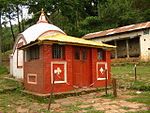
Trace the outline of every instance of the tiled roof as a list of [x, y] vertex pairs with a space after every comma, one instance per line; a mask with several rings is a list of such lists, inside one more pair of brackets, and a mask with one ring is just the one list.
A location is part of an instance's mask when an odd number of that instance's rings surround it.
[[40, 41], [49, 41], [51, 43], [55, 43], [53, 42], [58, 43], [65, 43], [69, 45], [74, 45], [85, 46], [89, 47], [102, 48], [106, 48], [110, 49], [108, 48], [112, 49], [110, 48], [115, 48], [115, 46], [110, 45], [102, 43], [103, 42], [98, 42], [86, 40], [81, 38], [71, 37], [73, 36], [68, 36], [64, 34], [60, 33], [55, 33], [51, 35], [40, 36], [38, 39]]
[[87, 34], [82, 37], [82, 38], [86, 39], [90, 39], [94, 38], [107, 36], [114, 35], [120, 33], [128, 32], [132, 31], [139, 30], [147, 28], [150, 28], [150, 21], [147, 22], [136, 24], [129, 25], [125, 26], [116, 28], [103, 31], [96, 32]]

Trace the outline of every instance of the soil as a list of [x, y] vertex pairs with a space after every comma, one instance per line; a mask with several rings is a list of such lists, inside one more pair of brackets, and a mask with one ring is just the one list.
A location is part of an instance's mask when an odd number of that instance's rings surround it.
[[[101, 96], [104, 95], [104, 92], [96, 92], [84, 95], [77, 96], [64, 98], [62, 99], [55, 99], [55, 101], [51, 106], [51, 111], [55, 112], [53, 113], [58, 112], [65, 113], [67, 109], [66, 105], [67, 106], [72, 106], [74, 105], [76, 106], [81, 109], [75, 113], [84, 113], [88, 111], [86, 110], [91, 108], [97, 110], [103, 111], [106, 113], [119, 113], [132, 112], [148, 110], [148, 109], [145, 104], [133, 102], [129, 102], [125, 100], [128, 98], [132, 98], [136, 95], [129, 95], [129, 92], [135, 92], [133, 91], [129, 91], [119, 90], [118, 93], [118, 97], [116, 98], [105, 98]], [[16, 108], [17, 113], [36, 113], [36, 111], [43, 109], [47, 109], [48, 105], [49, 104], [45, 104], [33, 103], [29, 106], [24, 105], [26, 104], [22, 104]], [[109, 93], [111, 93], [110, 91]], [[43, 111], [42, 113], [44, 113]]]

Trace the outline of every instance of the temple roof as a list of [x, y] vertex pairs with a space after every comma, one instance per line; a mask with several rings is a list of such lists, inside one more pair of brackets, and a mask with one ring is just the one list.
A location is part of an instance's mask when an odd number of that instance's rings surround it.
[[111, 45], [110, 45], [102, 43], [103, 42], [96, 42], [83, 39], [70, 36], [67, 36], [61, 29], [54, 25], [48, 23], [44, 14], [43, 10], [42, 9], [41, 14], [37, 23], [38, 24], [36, 24], [32, 26], [27, 29], [22, 33], [27, 43], [28, 44], [21, 47], [22, 49], [30, 46], [34, 44], [43, 42], [47, 41], [49, 43], [64, 43], [68, 45], [87, 46], [85, 47], [105, 48], [108, 48], [106, 49], [111, 48], [109, 49], [114, 48], [116, 47]]
[[32, 42], [32, 43], [22, 47], [23, 48], [21, 49], [26, 48], [29, 46], [33, 45], [37, 43], [45, 42], [50, 44], [55, 43], [61, 44], [72, 45], [81, 46], [90, 47], [99, 48], [108, 49], [112, 49], [116, 47], [117, 46], [114, 46], [102, 43], [103, 42], [98, 42], [87, 40], [80, 38], [69, 36], [66, 35], [61, 33], [52, 33], [54, 34], [41, 36], [34, 42]]
[[42, 7], [41, 14], [37, 23], [48, 23], [48, 20], [47, 22], [44, 12]]
[[51, 32], [51, 31], [55, 32], [59, 32], [65, 34], [65, 32], [63, 31], [58, 27], [52, 24], [49, 24], [47, 21], [44, 13], [42, 9], [41, 14], [37, 23], [28, 28], [23, 32], [21, 33], [24, 37], [27, 43], [27, 44], [31, 42], [31, 41], [35, 41], [39, 36], [47, 32]]

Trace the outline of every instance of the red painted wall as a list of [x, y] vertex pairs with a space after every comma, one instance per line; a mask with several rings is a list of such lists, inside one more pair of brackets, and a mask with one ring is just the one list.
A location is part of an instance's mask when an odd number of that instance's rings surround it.
[[40, 92], [43, 93], [48, 93], [50, 92], [52, 87], [51, 78], [51, 62], [56, 61], [60, 62], [62, 61], [66, 61], [67, 63], [67, 84], [65, 83], [59, 83], [58, 85], [58, 83], [54, 85], [54, 92], [63, 92], [68, 91], [73, 89], [72, 84], [72, 46], [65, 46], [65, 55], [66, 55], [64, 59], [65, 60], [53, 59], [52, 58], [52, 46], [48, 45], [44, 45], [43, 51], [44, 55], [43, 53], [44, 68], [43, 66], [44, 72], [44, 92]]
[[108, 77], [107, 82], [109, 86], [110, 82], [110, 72], [111, 70], [110, 65], [111, 61], [110, 56], [110, 51], [105, 51], [105, 59], [101, 61], [98, 60], [97, 57], [97, 50], [98, 49], [94, 48], [92, 50], [92, 60], [93, 58], [92, 63], [92, 70], [93, 68], [92, 72], [93, 82], [94, 83], [93, 87], [101, 87], [105, 86], [105, 80], [97, 80], [97, 76], [96, 63], [98, 62], [102, 62], [105, 63], [106, 61], [107, 65]]
[[[45, 45], [40, 45], [40, 59], [34, 60], [27, 62], [24, 63], [24, 81], [25, 89], [30, 91], [39, 93], [44, 94], [51, 92], [52, 83], [51, 82], [51, 63], [55, 61], [62, 62], [67, 62], [67, 83], [58, 83], [54, 85], [54, 92], [65, 92], [71, 90], [72, 90], [75, 88], [72, 86], [76, 85], [75, 82], [80, 82], [80, 86], [83, 87], [87, 87], [91, 86], [96, 87], [105, 86], [105, 80], [97, 80], [96, 63], [99, 62], [107, 62], [108, 74], [108, 82], [110, 85], [110, 52], [108, 51], [105, 52], [105, 59], [107, 60], [102, 61], [98, 61], [97, 58], [97, 49], [95, 48], [88, 48], [88, 62], [83, 66], [82, 70], [84, 70], [82, 74], [81, 73], [80, 78], [76, 79], [76, 75], [74, 74], [75, 70], [75, 69], [80, 68], [80, 64], [75, 64], [76, 61], [74, 59], [74, 46], [68, 45], [65, 46], [65, 58], [60, 60], [56, 59], [52, 59], [52, 47], [53, 46], [44, 44]], [[37, 84], [31, 84], [27, 83], [27, 74], [30, 73], [37, 74]], [[82, 61], [79, 63], [83, 63]]]
[[[33, 60], [25, 62], [24, 63], [24, 83], [25, 89], [30, 91], [39, 93], [44, 92], [43, 85], [44, 87], [43, 83], [44, 79], [43, 78], [43, 50], [42, 52], [43, 47], [41, 45], [40, 48], [40, 59]], [[27, 81], [27, 74], [37, 74], [37, 84], [29, 84]]]

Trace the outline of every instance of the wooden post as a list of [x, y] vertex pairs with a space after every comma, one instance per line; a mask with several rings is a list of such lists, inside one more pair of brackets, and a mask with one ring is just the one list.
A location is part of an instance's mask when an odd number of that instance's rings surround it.
[[116, 79], [114, 77], [112, 80], [113, 92], [114, 97], [117, 97], [117, 90]]
[[137, 74], [136, 69], [136, 63], [134, 67], [135, 75], [135, 82], [137, 79], [137, 75], [136, 72]]
[[127, 58], [131, 57], [129, 55], [129, 46], [128, 39], [126, 39], [126, 50]]
[[51, 86], [51, 90], [49, 99], [48, 110], [50, 110], [53, 97], [54, 88], [55, 76], [57, 75], [54, 74], [53, 78], [53, 82]]
[[[116, 47], [115, 50], [115, 59], [117, 59], [118, 58], [117, 53], [117, 49]], [[117, 42], [118, 41], [114, 40], [114, 45], [117, 47]]]
[[107, 96], [107, 69], [105, 69], [105, 79], [106, 77], [105, 84], [105, 93]]

